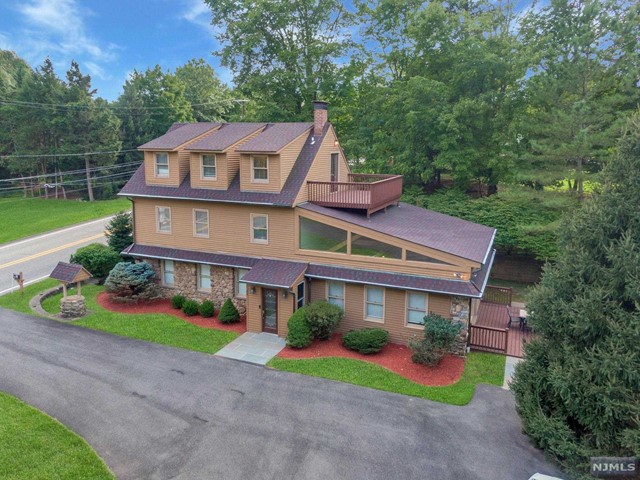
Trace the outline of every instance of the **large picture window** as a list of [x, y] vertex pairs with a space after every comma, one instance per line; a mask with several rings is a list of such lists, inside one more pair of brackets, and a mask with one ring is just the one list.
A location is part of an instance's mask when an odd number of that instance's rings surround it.
[[330, 303], [338, 306], [344, 310], [344, 293], [345, 287], [344, 283], [340, 282], [333, 281], [329, 281], [327, 288], [327, 301]]
[[268, 156], [264, 155], [251, 156], [252, 160], [252, 181], [265, 183], [268, 182]]
[[268, 243], [268, 216], [259, 214], [251, 214], [251, 239], [252, 243]]
[[199, 237], [209, 237], [209, 210], [202, 210], [196, 209], [193, 211], [194, 219], [194, 236]]
[[407, 292], [406, 311], [406, 321], [408, 325], [424, 325], [424, 318], [427, 312], [427, 294], [416, 292]]
[[174, 265], [173, 260], [163, 260], [162, 263], [162, 281], [163, 285], [168, 286], [173, 286], [175, 282]]
[[164, 152], [159, 152], [154, 154], [155, 160], [155, 173], [156, 177], [169, 177], [169, 162], [168, 153]]
[[351, 245], [351, 255], [359, 255], [384, 258], [402, 259], [402, 249], [398, 247], [356, 234], [352, 232]]
[[249, 272], [249, 269], [238, 268], [236, 271], [236, 286], [235, 290], [236, 292], [236, 296], [241, 297], [246, 297], [247, 288], [247, 284], [241, 280], [245, 274]]
[[444, 264], [446, 265], [447, 263], [443, 261], [427, 256], [408, 250], [407, 249], [406, 256], [406, 260], [411, 261], [415, 261], [431, 263]]
[[347, 253], [347, 231], [321, 223], [304, 217], [300, 217], [299, 248], [303, 249], [323, 251], [328, 252]]
[[200, 264], [198, 266], [197, 284], [198, 290], [205, 291], [211, 291], [211, 269], [210, 265]]
[[365, 289], [365, 319], [370, 321], [383, 322], [384, 320], [384, 288], [368, 286]]
[[171, 233], [171, 207], [160, 207], [160, 206], [156, 208], [157, 231], [160, 233]]
[[202, 178], [206, 179], [215, 180], [217, 175], [216, 155], [210, 154], [203, 154], [201, 158], [202, 168], [201, 172]]

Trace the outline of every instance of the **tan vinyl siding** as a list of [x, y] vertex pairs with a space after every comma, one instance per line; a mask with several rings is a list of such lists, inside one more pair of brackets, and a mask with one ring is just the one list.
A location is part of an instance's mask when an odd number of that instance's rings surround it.
[[144, 151], [145, 178], [148, 185], [179, 186], [180, 182], [180, 172], [179, 161], [177, 152], [168, 152], [169, 170], [169, 177], [156, 177], [155, 170], [155, 153], [160, 153], [162, 152], [150, 151]]
[[[136, 241], [141, 244], [202, 251], [223, 252], [234, 254], [292, 259], [293, 246], [293, 209], [208, 202], [137, 198], [135, 202]], [[251, 214], [268, 214], [268, 244], [260, 244], [251, 242]], [[172, 234], [157, 234], [155, 224], [155, 205], [170, 206], [172, 214]], [[197, 238], [193, 236], [193, 209], [209, 210], [209, 238]]]
[[297, 159], [309, 136], [309, 132], [306, 131], [280, 151], [280, 166], [281, 184], [284, 185]]
[[248, 154], [241, 154], [240, 159], [240, 186], [242, 191], [258, 191], [279, 193], [282, 187], [281, 180], [279, 155], [268, 155], [268, 182], [252, 182], [252, 169], [253, 163], [251, 159], [252, 155]]
[[[191, 173], [191, 186], [194, 188], [199, 188], [225, 190], [228, 188], [229, 182], [227, 175], [228, 170], [226, 153], [196, 153], [192, 152], [190, 155]], [[202, 176], [202, 166], [201, 159], [203, 154], [215, 155], [216, 159], [216, 179], [204, 178]]]
[[179, 180], [178, 184], [182, 183], [182, 182], [189, 173], [190, 165], [190, 152], [183, 150], [178, 151], [179, 173]]
[[307, 303], [313, 302], [313, 301], [326, 299], [326, 281], [317, 279], [311, 279], [308, 285], [308, 291], [310, 294], [310, 299], [307, 295]]
[[348, 174], [350, 170], [347, 163], [341, 148], [335, 145], [336, 137], [333, 127], [330, 127], [321, 145], [299, 193], [296, 199], [296, 204], [305, 203], [308, 199], [306, 181], [330, 181], [330, 161], [331, 153], [339, 153], [339, 179], [342, 183], [348, 181]]

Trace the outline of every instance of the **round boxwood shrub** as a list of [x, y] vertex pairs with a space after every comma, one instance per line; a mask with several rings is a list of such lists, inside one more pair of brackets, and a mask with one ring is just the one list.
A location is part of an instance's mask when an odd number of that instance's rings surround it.
[[95, 277], [101, 278], [106, 277], [113, 268], [122, 260], [119, 254], [106, 245], [97, 243], [93, 243], [78, 249], [70, 258], [70, 262], [82, 265], [87, 270]]
[[238, 311], [231, 299], [227, 299], [221, 308], [218, 316], [218, 320], [222, 323], [227, 324], [238, 322], [240, 320], [240, 316]]
[[288, 321], [288, 331], [286, 339], [287, 346], [294, 348], [304, 348], [309, 346], [312, 342], [313, 336], [310, 328], [305, 319], [305, 307], [299, 309], [292, 315]]
[[197, 314], [199, 309], [199, 305], [197, 301], [195, 300], [190, 299], [185, 301], [182, 307], [182, 310], [185, 315], [189, 316], [193, 316]]
[[329, 339], [334, 330], [343, 317], [344, 313], [341, 308], [326, 301], [322, 300], [318, 300], [307, 305], [306, 310], [305, 317], [314, 338], [325, 340]]
[[202, 303], [199, 307], [199, 312], [201, 316], [206, 318], [213, 317], [215, 310], [215, 306], [213, 302], [209, 300], [206, 300], [202, 302]]
[[345, 347], [363, 354], [370, 354], [379, 352], [388, 342], [389, 338], [389, 334], [386, 330], [379, 328], [363, 328], [365, 329], [351, 331], [345, 334], [342, 339], [342, 342]]
[[171, 299], [171, 304], [174, 309], [182, 309], [183, 306], [186, 300], [186, 297], [180, 294], [176, 294], [178, 295], [174, 295]]

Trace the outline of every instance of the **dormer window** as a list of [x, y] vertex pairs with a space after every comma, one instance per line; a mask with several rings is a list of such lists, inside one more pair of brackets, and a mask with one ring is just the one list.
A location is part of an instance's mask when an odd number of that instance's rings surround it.
[[210, 154], [203, 154], [201, 157], [201, 175], [203, 179], [215, 180], [217, 175], [216, 155]]
[[169, 177], [169, 160], [167, 152], [159, 152], [155, 154], [155, 173], [156, 177]]
[[252, 182], [261, 183], [267, 183], [269, 179], [268, 178], [268, 155], [256, 155], [251, 157], [252, 161]]

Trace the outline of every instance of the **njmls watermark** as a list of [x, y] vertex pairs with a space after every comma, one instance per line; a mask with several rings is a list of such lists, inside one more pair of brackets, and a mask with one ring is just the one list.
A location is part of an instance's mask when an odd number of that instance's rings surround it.
[[593, 457], [590, 459], [591, 463], [590, 472], [593, 477], [604, 478], [610, 478], [614, 477], [621, 478], [638, 478], [639, 471], [638, 466], [638, 459], [635, 457]]

